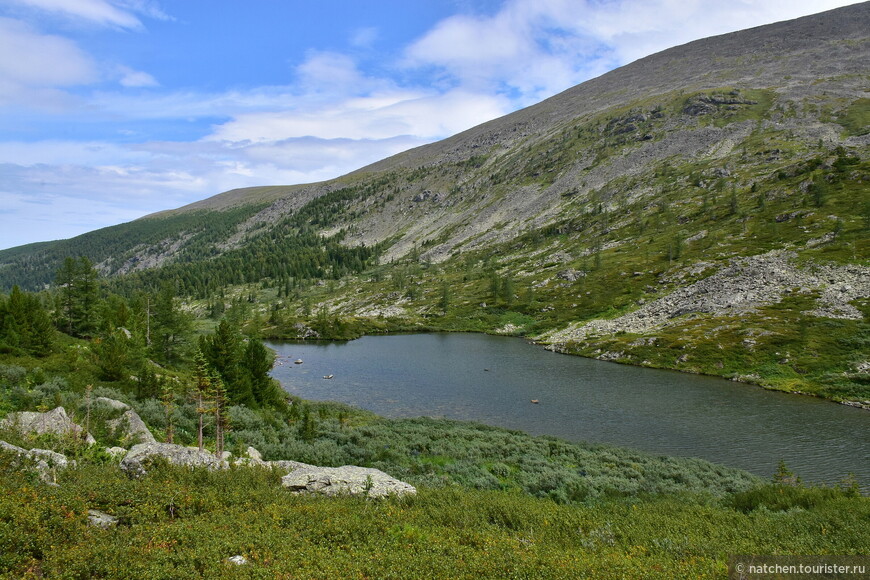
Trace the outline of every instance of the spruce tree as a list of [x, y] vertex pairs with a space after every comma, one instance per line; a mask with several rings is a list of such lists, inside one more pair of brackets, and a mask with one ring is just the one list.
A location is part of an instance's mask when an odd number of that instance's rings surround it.
[[55, 286], [60, 289], [58, 310], [59, 318], [59, 327], [67, 334], [78, 337], [91, 337], [98, 327], [99, 286], [97, 273], [89, 259], [83, 256], [77, 260], [71, 257], [67, 257], [55, 277]]

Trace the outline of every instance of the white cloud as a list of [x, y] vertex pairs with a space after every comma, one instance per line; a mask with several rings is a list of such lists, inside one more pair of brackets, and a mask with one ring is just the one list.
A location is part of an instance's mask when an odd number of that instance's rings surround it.
[[57, 13], [69, 17], [86, 20], [100, 25], [124, 28], [138, 28], [142, 26], [139, 19], [133, 15], [129, 9], [120, 8], [111, 2], [104, 0], [10, 0], [19, 4], [51, 13]]
[[405, 135], [429, 141], [447, 136], [509, 112], [511, 104], [500, 96], [460, 89], [441, 92], [428, 88], [409, 87], [404, 89], [389, 79], [369, 76], [360, 71], [355, 61], [350, 56], [331, 53], [310, 53], [308, 59], [296, 68], [300, 81], [294, 94], [286, 89], [267, 96], [261, 94], [260, 98], [269, 101], [271, 107], [251, 112], [236, 112], [230, 121], [216, 126], [208, 139], [240, 143], [277, 142], [292, 138], [313, 137], [324, 139], [366, 140], [377, 141]]
[[38, 106], [53, 106], [62, 100], [62, 94], [54, 89], [90, 83], [98, 77], [97, 66], [91, 57], [79, 49], [75, 43], [63, 37], [39, 33], [23, 22], [12, 19], [0, 17], [0, 104], [25, 103]]
[[238, 115], [231, 121], [216, 127], [209, 139], [236, 142], [274, 142], [289, 138], [310, 136], [326, 139], [363, 139], [380, 140], [402, 135], [410, 135], [431, 140], [447, 136], [506, 113], [509, 103], [497, 97], [457, 90], [445, 94], [399, 91], [367, 97], [353, 97], [313, 107], [309, 104], [299, 109]]
[[456, 15], [443, 20], [407, 48], [405, 65], [409, 67], [433, 67], [456, 85], [481, 89], [487, 87], [515, 97], [516, 104], [527, 105], [614, 68], [666, 48], [701, 38], [806, 15], [853, 3], [841, 0], [737, 0], [730, 2], [715, 0], [618, 0], [607, 2], [592, 0], [508, 0], [497, 13], [490, 15]]
[[119, 82], [122, 86], [130, 88], [147, 87], [155, 87], [160, 85], [152, 75], [141, 71], [137, 71], [125, 66], [119, 66], [118, 71], [121, 77]]
[[151, 74], [125, 66], [99, 61], [68, 37], [44, 32], [33, 26], [33, 22], [47, 23], [33, 13], [57, 14], [98, 25], [128, 29], [137, 29], [143, 26], [134, 13], [142, 13], [152, 18], [169, 19], [154, 3], [144, 0], [6, 0], [29, 10], [14, 12], [19, 16], [25, 16], [24, 20], [0, 16], [0, 106], [16, 105], [38, 110], [69, 111], [82, 104], [82, 99], [73, 96], [70, 88], [92, 85], [108, 80], [116, 81], [124, 88], [154, 87], [160, 85]]

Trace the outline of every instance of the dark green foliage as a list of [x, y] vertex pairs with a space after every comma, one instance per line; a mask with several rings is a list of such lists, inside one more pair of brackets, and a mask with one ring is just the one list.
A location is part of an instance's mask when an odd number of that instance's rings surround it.
[[213, 370], [226, 390], [228, 405], [245, 405], [253, 407], [276, 405], [281, 405], [281, 397], [275, 383], [268, 375], [273, 363], [273, 355], [265, 348], [260, 340], [253, 338], [243, 339], [239, 329], [226, 320], [222, 320], [212, 335], [200, 337], [199, 350], [205, 363]]
[[165, 364], [176, 365], [186, 359], [187, 351], [190, 347], [192, 332], [192, 318], [180, 309], [178, 304], [179, 300], [175, 295], [173, 288], [169, 283], [164, 283], [152, 305], [149, 297], [149, 329], [150, 351], [156, 360]]
[[24, 292], [15, 286], [8, 298], [0, 296], [0, 352], [23, 353], [41, 356], [47, 355], [51, 351], [55, 332], [49, 314], [42, 304], [38, 296]]
[[185, 252], [188, 259], [210, 255], [216, 243], [223, 240], [235, 230], [236, 224], [262, 209], [263, 205], [252, 205], [221, 211], [199, 211], [141, 219], [129, 223], [97, 230], [71, 239], [37, 244], [0, 251], [0, 260], [7, 266], [0, 269], [0, 288], [9, 288], [16, 283], [26, 289], [34, 290], [52, 282], [56, 272], [63, 267], [66, 257], [86, 256], [92, 263], [101, 263], [107, 260], [110, 271], [115, 271], [125, 265], [135, 265], [144, 257], [137, 253], [137, 248], [148, 247], [153, 249], [144, 251], [146, 256], [159, 253], [163, 243], [171, 243], [185, 236]]
[[63, 265], [56, 275], [54, 285], [59, 289], [58, 300], [58, 325], [61, 330], [72, 336], [81, 337], [92, 336], [98, 327], [98, 306], [99, 296], [98, 275], [91, 262], [87, 257], [83, 256], [77, 259], [69, 257], [64, 260]]

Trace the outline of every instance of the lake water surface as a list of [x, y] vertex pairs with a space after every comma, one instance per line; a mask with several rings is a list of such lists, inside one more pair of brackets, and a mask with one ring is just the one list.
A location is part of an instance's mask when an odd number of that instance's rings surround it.
[[442, 334], [370, 336], [344, 343], [268, 342], [281, 358], [272, 373], [288, 392], [306, 399], [340, 401], [392, 418], [425, 416], [474, 421], [577, 441], [583, 440], [636, 448], [657, 454], [691, 456], [741, 468], [769, 478], [782, 460], [806, 481], [834, 483], [853, 472], [865, 489], [870, 485], [870, 412], [812, 398], [775, 392], [716, 378], [628, 366], [554, 353], [520, 339], [473, 334]]

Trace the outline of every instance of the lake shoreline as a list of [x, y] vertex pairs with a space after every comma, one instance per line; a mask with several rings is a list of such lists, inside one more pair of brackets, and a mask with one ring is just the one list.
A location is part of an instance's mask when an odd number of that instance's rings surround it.
[[664, 365], [645, 364], [622, 360], [613, 360], [604, 353], [600, 356], [591, 356], [561, 348], [556, 344], [542, 341], [522, 335], [474, 330], [444, 330], [432, 327], [422, 327], [418, 329], [363, 332], [350, 338], [309, 338], [303, 337], [289, 338], [267, 337], [265, 341], [272, 342], [332, 343], [344, 343], [370, 336], [396, 336], [420, 334], [475, 334], [522, 339], [530, 344], [558, 354], [640, 368], [671, 371], [683, 374], [724, 379], [732, 382], [755, 387], [768, 391], [808, 397], [863, 410], [870, 411], [870, 401], [839, 399], [820, 393], [814, 393], [763, 383], [763, 378], [747, 375], [718, 374]]
[[[602, 365], [600, 360], [580, 356], [552, 357], [555, 353], [530, 340], [481, 333], [428, 333], [375, 334], [351, 341], [293, 340], [267, 343], [282, 353], [284, 365], [272, 370], [288, 392], [305, 399], [338, 401], [373, 412], [387, 418], [428, 416], [471, 421], [570, 440], [603, 443], [667, 455], [692, 456], [769, 475], [782, 458], [808, 479], [819, 478], [808, 473], [829, 473], [823, 480], [834, 483], [856, 468], [841, 443], [862, 457], [866, 445], [844, 430], [841, 421], [857, 430], [866, 429], [866, 412], [816, 397], [785, 397], [790, 393], [762, 387], [753, 389], [719, 377], [625, 364]], [[752, 450], [758, 444], [737, 432], [733, 425], [744, 425], [747, 431], [760, 428], [752, 423], [777, 424], [778, 436], [761, 429], [767, 454]], [[814, 437], [805, 427], [823, 417], [834, 431]], [[408, 357], [420, 357], [424, 360], [409, 364], [399, 355], [377, 351], [399, 349]], [[591, 386], [596, 380], [615, 377], [616, 384], [604, 388]], [[638, 438], [630, 432], [634, 425], [652, 435]], [[436, 348], [435, 352], [424, 354], [413, 352], [415, 348]], [[378, 365], [387, 365], [387, 376], [379, 375]], [[730, 454], [721, 450], [722, 446], [735, 448]], [[292, 365], [292, 360], [304, 359], [303, 365]], [[807, 446], [820, 448], [804, 453]], [[466, 346], [449, 347], [456, 341]], [[870, 480], [870, 471], [861, 478]]]

